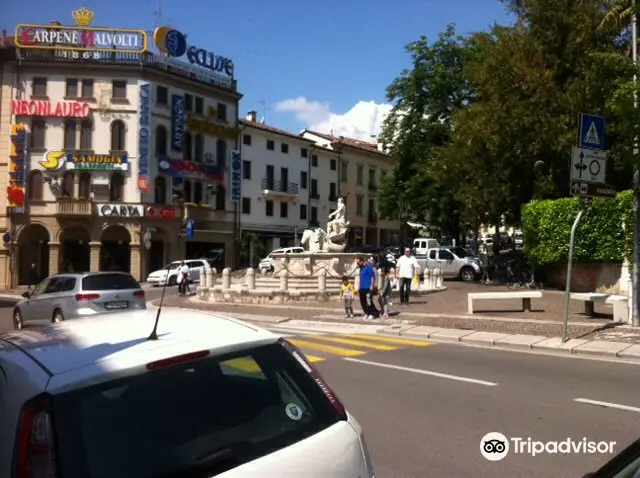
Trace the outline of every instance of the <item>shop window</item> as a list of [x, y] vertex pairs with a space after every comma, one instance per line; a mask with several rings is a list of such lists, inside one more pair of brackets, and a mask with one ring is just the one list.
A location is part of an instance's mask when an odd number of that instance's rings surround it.
[[89, 199], [91, 194], [91, 174], [88, 172], [82, 172], [79, 177], [79, 197], [85, 199]]
[[63, 150], [75, 150], [76, 146], [76, 121], [68, 119], [64, 124], [64, 133]]
[[119, 120], [116, 120], [111, 123], [111, 151], [126, 151], [125, 138], [125, 125], [123, 121]]
[[158, 125], [156, 128], [155, 145], [155, 151], [156, 155], [161, 156], [167, 154], [167, 131], [166, 127], [162, 125]]
[[62, 184], [62, 196], [69, 197], [74, 197], [74, 174], [71, 172], [66, 172], [63, 177]]
[[219, 139], [216, 144], [216, 156], [217, 166], [224, 168], [226, 164], [227, 145], [226, 141]]
[[120, 173], [112, 173], [110, 180], [109, 193], [109, 197], [110, 201], [122, 201], [124, 194], [124, 176]]
[[191, 202], [192, 198], [192, 186], [190, 181], [184, 181], [183, 186], [183, 198], [185, 202]]
[[197, 181], [194, 185], [194, 202], [197, 204], [201, 204], [203, 201], [203, 188], [202, 183], [198, 182]]
[[155, 179], [155, 185], [154, 189], [155, 193], [155, 204], [165, 204], [166, 202], [167, 188], [166, 179], [164, 176], [158, 175]]
[[42, 201], [43, 195], [43, 176], [41, 172], [37, 170], [30, 172], [27, 188], [28, 199], [31, 201]]
[[30, 140], [30, 145], [32, 149], [43, 150], [45, 149], [45, 140], [46, 124], [44, 119], [38, 118], [34, 118], [31, 123]]
[[183, 159], [186, 160], [192, 160], [192, 138], [190, 133], [184, 133], [183, 138]]
[[85, 151], [92, 150], [93, 121], [91, 120], [83, 120], [81, 124], [80, 137], [80, 149]]
[[220, 185], [218, 185], [216, 189], [215, 206], [216, 210], [220, 210], [222, 211], [226, 209], [226, 191], [224, 187]]
[[195, 137], [194, 142], [194, 158], [196, 162], [201, 162], [203, 161], [204, 151], [204, 139], [202, 135], [198, 133]]

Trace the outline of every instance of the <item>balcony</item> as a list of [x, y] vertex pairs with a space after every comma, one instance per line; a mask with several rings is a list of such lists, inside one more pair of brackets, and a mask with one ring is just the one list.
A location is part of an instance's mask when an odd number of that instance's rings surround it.
[[298, 196], [299, 188], [297, 183], [275, 180], [271, 180], [265, 177], [262, 181], [262, 188], [266, 197], [275, 197], [294, 198]]
[[93, 213], [93, 202], [86, 199], [79, 199], [67, 197], [62, 197], [57, 199], [56, 204], [56, 216], [77, 217], [90, 217]]
[[320, 195], [316, 192], [311, 192], [310, 195], [310, 199], [314, 200], [318, 200], [320, 199]]
[[234, 215], [233, 211], [219, 210], [215, 209], [215, 207], [209, 204], [184, 203], [185, 211], [185, 219], [191, 219], [197, 222], [196, 223], [209, 221], [224, 222], [234, 222]]
[[329, 197], [329, 201], [332, 202], [337, 202], [338, 198], [339, 197], [335, 194], [330, 194]]

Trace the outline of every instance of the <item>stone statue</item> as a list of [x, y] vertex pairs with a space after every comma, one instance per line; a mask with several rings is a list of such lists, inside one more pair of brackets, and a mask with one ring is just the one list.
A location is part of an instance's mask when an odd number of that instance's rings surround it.
[[327, 235], [332, 242], [339, 243], [343, 243], [345, 240], [347, 231], [349, 227], [349, 223], [346, 219], [346, 205], [344, 201], [344, 196], [339, 196], [336, 210], [329, 215], [327, 226]]
[[346, 219], [346, 205], [344, 199], [347, 196], [343, 195], [338, 198], [336, 210], [328, 216], [327, 231], [325, 232], [322, 228], [310, 229], [305, 230], [301, 239], [301, 244], [308, 252], [343, 252], [346, 246], [346, 238], [350, 223]]
[[308, 229], [304, 231], [300, 242], [302, 247], [303, 247], [309, 252], [343, 252], [347, 244], [334, 244], [325, 231], [321, 228], [317, 228], [315, 229]]

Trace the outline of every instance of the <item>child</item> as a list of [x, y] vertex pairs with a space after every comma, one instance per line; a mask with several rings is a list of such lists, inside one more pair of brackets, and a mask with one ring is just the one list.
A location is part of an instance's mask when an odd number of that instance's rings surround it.
[[350, 282], [348, 276], [343, 276], [340, 294], [340, 298], [343, 300], [345, 312], [345, 318], [354, 318], [353, 308], [352, 304], [355, 293], [355, 289], [354, 285]]
[[387, 268], [383, 268], [381, 276], [382, 282], [382, 286], [379, 295], [379, 302], [382, 313], [382, 318], [388, 318], [390, 310], [390, 302], [392, 290], [391, 283], [390, 270]]

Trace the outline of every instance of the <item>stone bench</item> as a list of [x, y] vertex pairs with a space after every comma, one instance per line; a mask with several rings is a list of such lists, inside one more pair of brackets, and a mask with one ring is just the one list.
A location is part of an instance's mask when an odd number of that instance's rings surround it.
[[595, 315], [595, 302], [602, 303], [606, 305], [610, 305], [615, 307], [615, 304], [620, 301], [624, 301], [628, 302], [628, 298], [623, 296], [612, 295], [601, 293], [570, 293], [570, 299], [584, 302], [584, 314], [591, 317]]
[[531, 299], [536, 298], [542, 298], [542, 292], [529, 290], [525, 291], [501, 292], [473, 293], [468, 293], [468, 313], [473, 315], [474, 311], [473, 304], [475, 300], [503, 300], [522, 299], [522, 307], [523, 311], [531, 311]]

